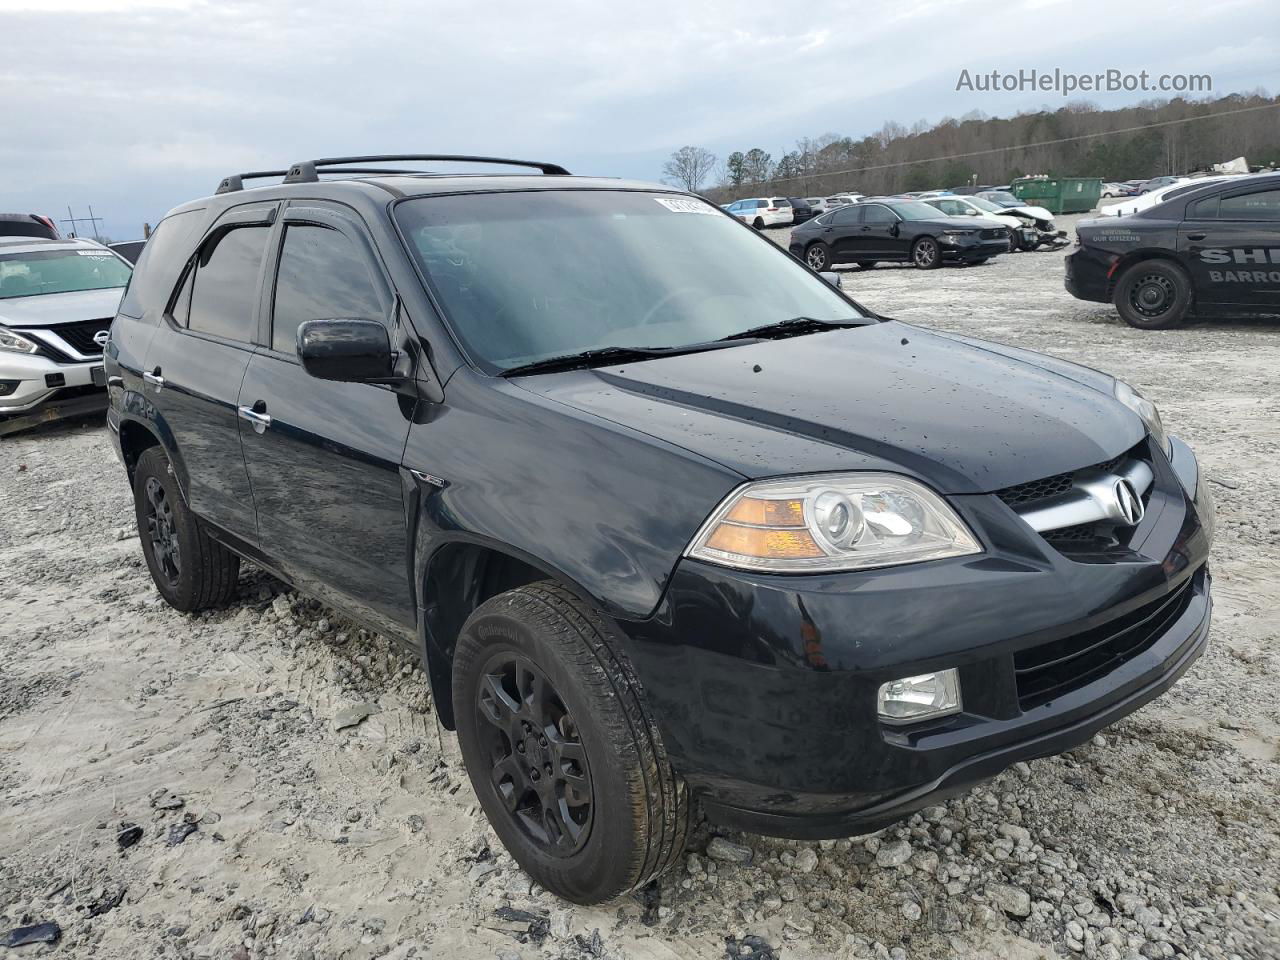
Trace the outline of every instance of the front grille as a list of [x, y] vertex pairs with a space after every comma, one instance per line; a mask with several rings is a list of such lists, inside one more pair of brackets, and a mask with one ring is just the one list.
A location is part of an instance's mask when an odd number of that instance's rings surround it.
[[[1050, 499], [1071, 491], [1077, 471], [1070, 471], [1048, 477], [1027, 482], [996, 491], [996, 495], [1010, 507], [1015, 507]], [[1131, 450], [1099, 464], [1081, 469], [1093, 469], [1105, 472], [1111, 472], [1130, 456]]]
[[1007, 229], [1002, 228], [984, 229], [980, 231], [980, 238], [989, 240], [1000, 239], [1004, 239], [1008, 237], [1008, 233]]
[[1091, 629], [1057, 641], [1017, 652], [1014, 658], [1015, 674], [1020, 708], [1026, 711], [1096, 680], [1150, 648], [1188, 608], [1193, 597], [1194, 576], [1172, 592], [1133, 611]]
[[52, 326], [50, 330], [83, 355], [92, 356], [102, 355], [103, 348], [93, 340], [94, 336], [101, 331], [109, 329], [113, 318], [110, 317]]

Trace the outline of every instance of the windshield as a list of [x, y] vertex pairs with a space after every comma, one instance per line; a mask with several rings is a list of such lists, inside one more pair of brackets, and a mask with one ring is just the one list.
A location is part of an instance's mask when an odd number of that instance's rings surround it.
[[104, 250], [81, 249], [65, 250], [36, 251], [0, 255], [0, 299], [121, 287], [127, 285], [131, 272], [129, 265], [116, 256]]
[[680, 347], [716, 340], [748, 329], [804, 316], [823, 322], [862, 317], [851, 303], [766, 239], [699, 199], [645, 192], [593, 190], [550, 190], [414, 198], [397, 205], [395, 214], [412, 252], [443, 306], [452, 329], [479, 365], [491, 373], [554, 357], [613, 347]]
[[993, 202], [1002, 207], [1016, 206], [1021, 205], [1021, 201], [1010, 193], [1002, 191], [993, 191], [983, 195], [984, 198]]
[[923, 201], [909, 200], [902, 201], [890, 201], [885, 204], [905, 220], [915, 220], [938, 219], [939, 209]]
[[989, 213], [1002, 213], [1004, 208], [981, 197], [974, 196], [968, 198], [968, 202], [979, 209]]

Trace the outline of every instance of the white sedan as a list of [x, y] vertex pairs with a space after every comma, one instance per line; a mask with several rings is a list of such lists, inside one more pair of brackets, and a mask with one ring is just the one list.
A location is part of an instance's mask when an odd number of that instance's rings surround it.
[[1165, 186], [1141, 195], [1129, 198], [1118, 203], [1100, 207], [1098, 211], [1100, 216], [1127, 216], [1150, 208], [1181, 193], [1197, 188], [1204, 184], [1230, 178], [1226, 176], [1215, 176], [1185, 180]]

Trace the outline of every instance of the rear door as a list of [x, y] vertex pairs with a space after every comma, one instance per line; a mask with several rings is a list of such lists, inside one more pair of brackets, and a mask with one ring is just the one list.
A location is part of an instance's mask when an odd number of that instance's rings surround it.
[[821, 239], [831, 247], [833, 254], [833, 263], [847, 263], [857, 260], [859, 234], [861, 229], [860, 220], [860, 207], [852, 205], [845, 205], [836, 208], [825, 221]]
[[258, 541], [253, 502], [241, 447], [237, 403], [241, 383], [254, 350], [263, 277], [263, 260], [278, 205], [274, 202], [239, 206], [220, 217], [188, 264], [159, 329], [149, 345], [143, 367], [143, 390], [170, 434], [185, 484], [187, 502], [195, 514], [253, 545]]
[[240, 393], [245, 458], [256, 504], [262, 551], [293, 581], [391, 632], [415, 623], [409, 580], [409, 543], [400, 466], [415, 402], [388, 386], [320, 380], [307, 374], [296, 355], [296, 330], [304, 320], [361, 317], [393, 325], [395, 299], [373, 245], [357, 217], [340, 204], [308, 201], [288, 204], [282, 215], [263, 297], [262, 347], [252, 359]]
[[1268, 188], [1235, 187], [1215, 196], [1204, 198], [1188, 205], [1185, 218], [1179, 229], [1178, 248], [1191, 272], [1196, 298], [1200, 303], [1239, 308], [1243, 310], [1280, 311], [1280, 187], [1273, 185]]

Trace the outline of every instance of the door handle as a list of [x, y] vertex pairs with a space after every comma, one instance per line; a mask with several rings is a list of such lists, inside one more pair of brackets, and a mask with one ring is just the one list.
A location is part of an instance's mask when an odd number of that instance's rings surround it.
[[155, 386], [157, 393], [163, 388], [166, 382], [165, 378], [161, 374], [161, 368], [157, 366], [153, 371], [149, 372], [143, 371], [143, 377], [144, 381]]
[[254, 408], [260, 405], [265, 409], [265, 405], [260, 400], [254, 407], [244, 406], [238, 406], [238, 416], [251, 424], [255, 432], [260, 436], [272, 424], [271, 416]]
[[1200, 232], [1198, 233], [1191, 233], [1187, 234], [1187, 239], [1194, 241], [1201, 241], [1205, 239], [1208, 234]]

